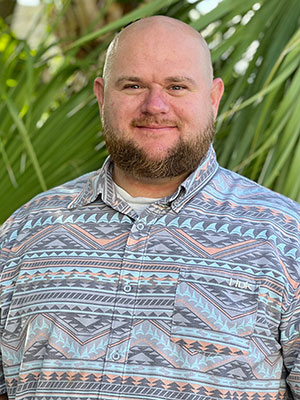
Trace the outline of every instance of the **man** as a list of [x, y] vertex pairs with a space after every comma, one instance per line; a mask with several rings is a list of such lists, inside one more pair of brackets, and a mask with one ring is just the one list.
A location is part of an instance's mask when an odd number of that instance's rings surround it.
[[38, 196], [15, 213], [3, 227], [1, 261], [1, 347], [3, 372], [2, 393], [8, 393], [8, 399], [78, 400], [109, 399], [256, 400], [300, 399], [299, 276], [300, 244], [299, 231], [299, 205], [252, 182], [218, 166], [212, 146], [213, 128], [223, 90], [221, 78], [213, 79], [209, 50], [200, 35], [182, 22], [161, 15], [139, 21], [124, 29], [113, 41], [108, 51], [103, 79], [96, 78], [95, 87], [107, 146], [111, 156], [100, 171], [89, 174]]

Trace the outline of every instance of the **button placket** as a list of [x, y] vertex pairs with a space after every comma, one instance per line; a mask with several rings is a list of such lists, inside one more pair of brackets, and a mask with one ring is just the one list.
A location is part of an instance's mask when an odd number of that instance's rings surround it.
[[148, 241], [139, 239], [147, 238], [152, 225], [152, 220], [148, 225], [146, 218], [142, 218], [136, 220], [131, 229], [125, 249], [121, 268], [115, 302], [108, 347], [106, 355], [106, 363], [118, 363], [124, 371], [126, 368], [126, 362], [130, 348], [131, 334], [134, 319], [136, 299], [138, 291], [141, 271], [143, 264], [143, 255]]

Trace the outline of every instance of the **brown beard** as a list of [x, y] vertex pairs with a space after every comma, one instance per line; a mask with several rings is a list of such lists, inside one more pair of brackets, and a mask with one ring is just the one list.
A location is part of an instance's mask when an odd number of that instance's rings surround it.
[[169, 178], [191, 173], [194, 171], [205, 157], [208, 151], [214, 137], [214, 122], [212, 117], [206, 127], [197, 136], [188, 142], [180, 138], [175, 146], [169, 150], [167, 155], [161, 159], [151, 159], [144, 150], [140, 148], [131, 140], [126, 140], [121, 135], [117, 135], [106, 122], [104, 117], [102, 123], [107, 148], [110, 154], [111, 158], [118, 167], [125, 172], [136, 178], [148, 178], [152, 179]]

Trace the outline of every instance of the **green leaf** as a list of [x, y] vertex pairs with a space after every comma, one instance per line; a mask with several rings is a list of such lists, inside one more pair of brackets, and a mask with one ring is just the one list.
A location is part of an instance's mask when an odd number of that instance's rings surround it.
[[42, 190], [46, 190], [47, 188], [43, 174], [33, 146], [30, 139], [29, 134], [21, 118], [19, 117], [17, 109], [13, 102], [8, 96], [4, 96], [3, 100], [4, 100], [11, 115], [16, 124], [24, 142], [26, 148], [35, 170]]

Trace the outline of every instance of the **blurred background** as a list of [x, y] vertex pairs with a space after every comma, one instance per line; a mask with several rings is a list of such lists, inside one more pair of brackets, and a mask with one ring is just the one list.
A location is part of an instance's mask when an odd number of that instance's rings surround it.
[[103, 140], [97, 104], [92, 91], [94, 77], [101, 75], [106, 48], [116, 32], [132, 21], [155, 14], [167, 15], [184, 21], [202, 33], [211, 48], [215, 74], [224, 80], [225, 91], [216, 125], [217, 131], [215, 146], [220, 164], [252, 179], [299, 202], [300, 198], [300, 9], [299, 0], [163, 0], [105, 0], [0, 0], [0, 173], [1, 187], [0, 224], [18, 207], [40, 192], [100, 167], [107, 154]]

